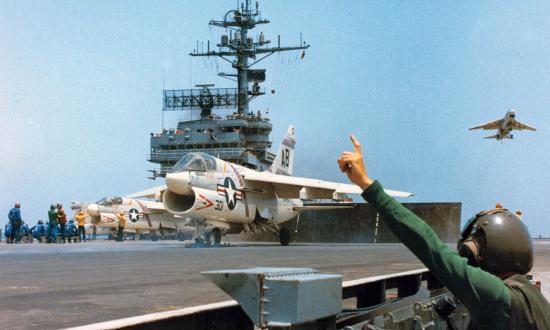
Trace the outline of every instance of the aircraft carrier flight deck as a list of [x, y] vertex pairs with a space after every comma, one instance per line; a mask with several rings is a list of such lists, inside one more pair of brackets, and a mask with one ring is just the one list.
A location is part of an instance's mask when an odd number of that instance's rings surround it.
[[[101, 240], [87, 243], [55, 245], [31, 244], [9, 245], [0, 243], [0, 253], [4, 263], [0, 270], [0, 323], [3, 329], [58, 329], [120, 318], [229, 300], [230, 298], [199, 274], [207, 270], [264, 266], [285, 267], [312, 267], [324, 273], [339, 273], [347, 280], [394, 273], [413, 269], [422, 268], [422, 264], [401, 244], [295, 244], [289, 247], [282, 247], [275, 243], [234, 243], [232, 247], [200, 249], [184, 248], [184, 243], [176, 241], [128, 241], [121, 243]], [[550, 283], [550, 242], [539, 241], [535, 243], [535, 264], [533, 274], [542, 281], [545, 294], [549, 296], [550, 290], [546, 283]]]

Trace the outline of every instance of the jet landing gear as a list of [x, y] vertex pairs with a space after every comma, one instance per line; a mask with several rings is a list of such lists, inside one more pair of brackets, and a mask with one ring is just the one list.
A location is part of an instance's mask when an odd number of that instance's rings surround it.
[[288, 246], [290, 242], [290, 231], [286, 228], [281, 228], [279, 232], [279, 237], [281, 246]]
[[219, 246], [221, 243], [222, 233], [220, 228], [213, 228], [212, 230], [205, 234], [206, 242], [208, 246]]
[[218, 244], [217, 245], [221, 244], [222, 234], [222, 233], [220, 228], [214, 228], [211, 233], [214, 240], [214, 244]]
[[212, 227], [207, 228], [203, 222], [197, 222], [193, 225], [195, 225], [195, 231], [193, 235], [193, 239], [194, 243], [189, 246], [190, 247], [198, 248], [211, 247], [222, 247], [221, 241], [223, 233], [222, 228]]

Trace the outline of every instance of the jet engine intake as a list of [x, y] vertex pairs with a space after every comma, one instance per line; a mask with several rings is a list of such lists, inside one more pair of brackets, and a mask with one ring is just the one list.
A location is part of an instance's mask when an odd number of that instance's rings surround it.
[[203, 188], [193, 187], [192, 189], [193, 195], [182, 194], [178, 194], [168, 188], [163, 195], [163, 204], [166, 210], [171, 213], [176, 215], [192, 217], [219, 221], [222, 223], [246, 223], [250, 222], [254, 219], [255, 213], [256, 205], [248, 203], [248, 209], [242, 201], [236, 197], [231, 208], [228, 204], [225, 196], [220, 195], [218, 191]]
[[196, 196], [194, 192], [190, 195], [181, 195], [167, 189], [162, 195], [162, 200], [163, 204], [167, 211], [174, 214], [182, 214], [191, 209], [195, 203]]
[[99, 215], [92, 215], [90, 216], [91, 222], [92, 224], [96, 225], [100, 223], [101, 221], [101, 216]]

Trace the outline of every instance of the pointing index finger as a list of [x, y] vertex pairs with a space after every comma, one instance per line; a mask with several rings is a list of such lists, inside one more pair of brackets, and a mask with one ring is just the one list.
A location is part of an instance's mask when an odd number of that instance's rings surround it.
[[359, 142], [355, 137], [353, 134], [349, 136], [354, 146], [354, 148], [356, 153], [361, 153], [361, 146]]

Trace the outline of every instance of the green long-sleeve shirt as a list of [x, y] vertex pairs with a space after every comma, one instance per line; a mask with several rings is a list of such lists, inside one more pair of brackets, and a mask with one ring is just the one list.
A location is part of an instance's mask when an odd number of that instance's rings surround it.
[[49, 210], [48, 213], [48, 217], [50, 226], [56, 226], [58, 223], [58, 214], [57, 210]]
[[467, 259], [462, 257], [454, 250], [450, 248], [441, 241], [430, 227], [421, 219], [394, 199], [385, 193], [381, 184], [377, 180], [362, 193], [363, 198], [377, 210], [393, 233], [415, 254], [443, 285], [447, 287], [466, 307], [469, 311], [473, 322], [478, 328], [497, 329], [506, 329], [510, 318], [511, 300], [509, 290], [501, 279], [485, 271], [467, 264]]

